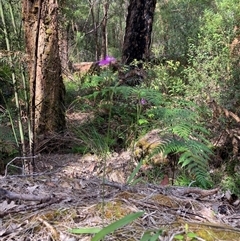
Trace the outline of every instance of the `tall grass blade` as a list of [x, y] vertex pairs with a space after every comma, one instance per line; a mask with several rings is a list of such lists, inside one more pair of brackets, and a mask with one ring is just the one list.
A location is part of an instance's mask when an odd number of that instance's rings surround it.
[[132, 184], [134, 179], [134, 178], [140, 169], [143, 163], [143, 159], [142, 159], [135, 168], [129, 177], [127, 181], [127, 184]]

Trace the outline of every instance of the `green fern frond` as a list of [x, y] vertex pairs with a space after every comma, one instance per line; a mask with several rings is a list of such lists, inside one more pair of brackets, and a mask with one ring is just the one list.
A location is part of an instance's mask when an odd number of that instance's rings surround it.
[[210, 157], [212, 154], [209, 143], [205, 136], [209, 133], [207, 131], [201, 124], [198, 120], [198, 116], [191, 110], [185, 109], [178, 109], [156, 108], [155, 112], [158, 116], [159, 119], [161, 115], [162, 124], [165, 126], [166, 131], [168, 134], [168, 138], [157, 147], [154, 150], [153, 155], [161, 152], [165, 155], [174, 154], [179, 154], [179, 159], [178, 163], [183, 168], [185, 168], [191, 172], [191, 174], [194, 174], [196, 181], [200, 183], [203, 187], [207, 187], [209, 178], [208, 169], [208, 164]]
[[182, 153], [179, 159], [179, 162], [178, 163], [183, 165], [180, 166], [184, 167], [188, 166], [193, 160], [196, 160], [193, 155], [190, 151], [185, 151], [187, 152]]
[[100, 84], [101, 82], [102, 84], [102, 78], [100, 76], [94, 75], [89, 75], [85, 76], [83, 83], [81, 85], [81, 89], [85, 89], [94, 88], [98, 87]]
[[136, 92], [134, 87], [128, 86], [126, 86], [122, 85], [124, 86], [119, 86], [115, 87], [114, 93], [117, 95], [121, 95], [124, 99], [127, 99], [133, 96], [135, 92]]
[[121, 95], [126, 99], [138, 100], [144, 98], [145, 100], [153, 105], [158, 105], [162, 103], [162, 98], [161, 94], [157, 91], [151, 89], [135, 87], [127, 86], [118, 86], [116, 87], [115, 88], [115, 94]]
[[189, 150], [181, 154], [179, 159], [179, 163], [182, 167], [186, 167], [190, 172], [194, 174], [197, 181], [201, 183], [204, 188], [208, 185], [207, 179], [208, 181], [208, 167], [209, 155], [211, 152], [206, 148], [202, 149], [201, 147], [205, 147], [201, 143], [195, 142], [195, 149], [191, 148], [191, 146], [189, 146]]
[[208, 142], [206, 143], [205, 141], [205, 143], [200, 140], [194, 140], [190, 139], [187, 141], [187, 145], [190, 151], [191, 149], [191, 152], [197, 154], [206, 155], [208, 158], [212, 153], [212, 152], [210, 148], [209, 148], [207, 144], [208, 144]]
[[163, 103], [162, 95], [159, 93], [160, 92], [152, 89], [143, 89], [143, 88], [138, 90], [138, 95], [140, 98], [144, 98], [145, 99], [154, 106], [157, 106]]
[[178, 163], [180, 164], [182, 168], [185, 168], [190, 171], [194, 175], [196, 179], [203, 187], [207, 187], [208, 185], [208, 165], [209, 157], [212, 153], [210, 149], [205, 145], [202, 143], [195, 140], [192, 140], [186, 141], [183, 139], [176, 139], [174, 138], [167, 141], [155, 148], [150, 158], [154, 155], [158, 153], [164, 153], [164, 155], [173, 154], [180, 154]]
[[177, 125], [172, 128], [172, 133], [180, 137], [181, 138], [185, 139], [184, 140], [188, 138], [189, 138], [190, 134], [191, 134], [191, 130], [192, 130], [190, 125], [187, 123], [181, 123]]
[[186, 109], [168, 108], [160, 106], [156, 106], [150, 110], [149, 111], [150, 113], [154, 115], [156, 119], [160, 119], [164, 121], [167, 125], [169, 127], [174, 126], [177, 124], [184, 123], [182, 122], [189, 123], [187, 122], [193, 123], [191, 122], [196, 122], [197, 118], [197, 116], [193, 111]]
[[184, 152], [188, 149], [184, 140], [178, 140], [174, 138], [170, 140], [169, 139], [169, 143], [168, 141], [166, 146], [165, 144], [164, 154], [168, 155], [169, 154], [173, 153], [175, 154]]

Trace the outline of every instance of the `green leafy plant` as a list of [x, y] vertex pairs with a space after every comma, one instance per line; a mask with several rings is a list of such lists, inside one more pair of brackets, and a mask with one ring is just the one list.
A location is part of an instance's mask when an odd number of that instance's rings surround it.
[[116, 221], [101, 229], [97, 228], [82, 228], [72, 229], [68, 231], [75, 234], [76, 234], [91, 233], [89, 234], [96, 233], [92, 239], [90, 240], [93, 241], [97, 241], [101, 240], [107, 235], [126, 225], [143, 215], [144, 212], [136, 212], [138, 213], [134, 213], [127, 215], [124, 217]]
[[133, 185], [142, 180], [140, 179], [134, 179], [136, 175], [140, 169], [143, 163], [143, 160], [141, 160], [136, 167], [132, 172], [127, 181], [127, 184], [129, 184]]
[[161, 236], [163, 231], [160, 229], [161, 230], [153, 231], [146, 231], [140, 241], [154, 241], [159, 240], [159, 236]]
[[240, 175], [238, 173], [234, 173], [236, 174], [230, 176], [226, 175], [223, 178], [221, 174], [221, 176], [220, 185], [224, 192], [225, 191], [229, 190], [233, 193], [237, 195], [240, 195], [240, 190], [239, 192], [240, 184]]
[[149, 88], [158, 90], [162, 93], [166, 95], [165, 97], [171, 98], [175, 96], [184, 96], [187, 87], [184, 80], [181, 75], [182, 69], [182, 67], [179, 61], [168, 60], [164, 64], [162, 63], [151, 68], [151, 72], [154, 73], [152, 78], [145, 83]]
[[[209, 156], [212, 154], [210, 144], [206, 138], [209, 133], [202, 123], [200, 118], [198, 106], [189, 101], [183, 101], [178, 103], [178, 107], [170, 107], [170, 105], [158, 90], [146, 87], [144, 85], [135, 87], [120, 85], [119, 86], [114, 77], [106, 78], [111, 73], [107, 71], [108, 72], [101, 75], [102, 80], [89, 87], [93, 92], [83, 97], [88, 99], [96, 106], [94, 122], [88, 128], [84, 125], [78, 128], [85, 143], [96, 153], [97, 149], [101, 151], [107, 147], [102, 148], [103, 142], [108, 146], [108, 151], [112, 151], [120, 135], [124, 141], [129, 139], [133, 142], [143, 133], [155, 128], [160, 128], [165, 138], [163, 143], [157, 148], [153, 154], [161, 152], [165, 155], [173, 154], [178, 155], [178, 162], [181, 167], [187, 169], [193, 177], [201, 186], [206, 187], [210, 185], [210, 179], [208, 175], [208, 164]], [[129, 178], [128, 183], [133, 182], [137, 172], [141, 166], [140, 163]], [[126, 147], [132, 143], [125, 143]]]
[[185, 231], [180, 234], [176, 234], [174, 237], [174, 240], [186, 240], [190, 241], [197, 240], [198, 236], [193, 232], [189, 231], [189, 229], [188, 224], [185, 224]]
[[186, 168], [191, 174], [195, 176], [196, 180], [204, 187], [210, 186], [210, 179], [208, 173], [208, 163], [210, 156], [212, 152], [210, 148], [210, 144], [205, 137], [208, 133], [208, 132], [198, 120], [198, 116], [195, 111], [185, 108], [178, 109], [176, 108], [171, 109], [167, 108], [158, 108], [153, 111], [154, 115], [160, 120], [161, 118], [164, 128], [164, 135], [166, 136], [164, 140], [155, 150], [152, 155], [159, 153], [164, 153], [164, 155], [174, 154], [179, 156], [179, 160], [178, 162], [182, 168]]
[[[21, 31], [19, 31], [20, 27], [17, 20], [20, 16], [19, 15], [19, 9], [20, 5], [13, 3], [9, 1], [4, 2], [0, 1], [0, 17], [2, 22], [3, 28], [3, 34], [5, 41], [5, 46], [6, 50], [2, 52], [3, 58], [0, 60], [5, 64], [1, 66], [0, 75], [0, 79], [4, 72], [3, 78], [6, 80], [4, 75], [8, 75], [7, 79], [11, 78], [13, 91], [12, 96], [15, 102], [14, 111], [10, 108], [5, 97], [1, 91], [2, 98], [8, 114], [9, 119], [11, 123], [12, 131], [19, 151], [22, 156], [27, 156], [27, 141], [31, 142], [32, 135], [31, 130], [31, 125], [29, 115], [29, 100], [28, 85], [27, 81], [25, 77], [25, 66], [23, 63], [23, 53], [21, 53], [22, 46], [21, 39], [15, 36], [21, 36]], [[23, 159], [22, 166], [23, 164], [23, 172], [28, 170], [28, 161]], [[23, 112], [26, 117], [26, 121], [24, 124], [23, 117]], [[30, 147], [30, 153], [33, 146], [29, 145]], [[17, 119], [17, 122], [14, 120]], [[18, 131], [18, 135], [16, 134]], [[8, 72], [7, 70], [8, 65]]]
[[174, 185], [181, 186], [194, 186], [198, 184], [196, 180], [192, 180], [192, 178], [186, 170], [182, 170], [184, 171], [180, 171], [180, 172], [175, 181], [174, 180]]

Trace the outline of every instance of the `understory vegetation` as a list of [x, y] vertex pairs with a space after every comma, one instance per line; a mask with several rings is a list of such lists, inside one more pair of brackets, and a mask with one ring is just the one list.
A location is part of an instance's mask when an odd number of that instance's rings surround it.
[[[240, 104], [239, 87], [239, 33], [240, 5], [238, 0], [200, 1], [168, 1], [168, 4], [158, 3], [153, 34], [152, 53], [152, 60], [143, 64], [144, 78], [130, 79], [124, 83], [120, 80], [119, 70], [112, 70], [111, 66], [94, 73], [66, 73], [64, 79], [66, 90], [66, 112], [67, 116], [72, 113], [85, 113], [90, 116], [86, 121], [68, 126], [68, 130], [82, 143], [71, 144], [71, 148], [66, 148], [66, 152], [82, 154], [92, 153], [104, 156], [114, 152], [129, 150], [133, 153], [133, 161], [140, 164], [137, 172], [141, 172], [140, 165], [147, 165], [152, 166], [140, 181], [146, 181], [160, 183], [165, 174], [172, 180], [171, 184], [185, 186], [196, 186], [210, 188], [219, 185], [225, 190], [229, 189], [236, 194], [240, 194], [239, 157], [238, 149], [239, 145], [239, 108]], [[9, 54], [2, 54], [0, 65], [1, 90], [0, 95], [0, 165], [2, 173], [8, 161], [18, 155], [22, 155], [18, 139], [24, 137], [27, 143], [28, 138], [27, 105], [28, 101], [25, 90], [26, 85], [24, 75], [23, 56], [13, 48], [16, 52], [13, 59], [9, 59]], [[83, 28], [73, 36], [72, 53], [70, 57], [73, 62], [80, 62], [94, 55], [93, 44], [83, 32]], [[158, 136], [157, 145], [149, 148], [149, 142], [141, 143], [142, 153], [134, 153], [135, 147], [139, 140], [153, 130], [157, 131]], [[112, 31], [112, 25], [118, 16], [114, 16], [110, 21], [109, 39], [110, 38], [109, 54], [120, 60], [120, 51]], [[18, 93], [19, 102], [22, 109], [22, 113], [17, 113], [14, 91]], [[12, 40], [12, 45], [17, 42], [16, 36], [9, 36]], [[18, 123], [20, 114], [23, 125], [23, 130]], [[80, 19], [86, 17], [86, 13], [82, 11]], [[14, 73], [11, 67], [14, 63], [15, 68]], [[119, 67], [125, 71], [126, 66]], [[139, 177], [135, 171], [135, 178]], [[112, 7], [116, 9], [115, 2]], [[153, 161], [156, 156], [158, 161]], [[4, 42], [2, 36], [0, 41]]]
[[[69, 104], [73, 108], [80, 112], [93, 113], [93, 119], [85, 124], [75, 127], [75, 132], [83, 142], [82, 147], [76, 145], [75, 150], [78, 152], [90, 152], [100, 154], [104, 152], [120, 151], [129, 148], [135, 144], [140, 137], [155, 129], [159, 130], [159, 135], [162, 140], [153, 148], [152, 153], [144, 153], [136, 156], [138, 162], [145, 158], [146, 165], [153, 155], [161, 154], [170, 157], [168, 165], [176, 165], [173, 158], [178, 158], [178, 163], [189, 175], [189, 183], [196, 179], [197, 184], [205, 187], [210, 186], [209, 170], [208, 161], [213, 153], [211, 149], [211, 144], [208, 140], [209, 133], [199, 113], [199, 107], [190, 101], [182, 101], [175, 105], [169, 100], [169, 96], [152, 87], [146, 85], [153, 85], [148, 78], [138, 85], [133, 87], [119, 84], [117, 75], [108, 70], [102, 72], [98, 75], [85, 76], [82, 80], [83, 82], [78, 91], [73, 91], [78, 87], [72, 88], [72, 81], [68, 87], [73, 89], [69, 92], [71, 96], [75, 96]], [[151, 144], [147, 142], [142, 144], [142, 148], [146, 149], [144, 145]], [[158, 71], [151, 68], [151, 73], [153, 70], [158, 77]], [[154, 77], [151, 82], [158, 82]], [[161, 164], [161, 159], [156, 167]], [[148, 157], [144, 154], [149, 154]]]
[[[234, 133], [237, 129], [238, 118], [239, 110], [238, 82], [239, 76], [239, 55], [235, 53], [239, 45], [232, 45], [233, 41], [238, 35], [236, 31], [238, 11], [238, 1], [229, 2], [225, 1], [203, 1], [191, 3], [187, 2], [188, 8], [180, 1], [170, 2], [157, 13], [155, 29], [160, 31], [154, 32], [153, 52], [154, 56], [152, 63], [144, 63], [144, 70], [147, 76], [143, 79], [135, 80], [134, 84], [122, 85], [119, 79], [118, 73], [110, 70], [102, 70], [100, 74], [79, 76], [75, 74], [73, 82], [66, 80], [66, 86], [69, 94], [68, 104], [81, 112], [92, 112], [94, 117], [89, 123], [76, 127], [76, 132], [84, 141], [82, 147], [77, 146], [74, 151], [85, 152], [111, 152], [131, 148], [143, 136], [155, 129], [160, 130], [161, 143], [150, 153], [144, 153], [137, 156], [138, 162], [153, 164], [154, 168], [150, 170], [146, 177], [148, 181], [159, 181], [164, 175], [165, 162], [161, 160], [157, 163], [151, 162], [151, 157], [160, 153], [168, 158], [167, 165], [171, 166], [172, 172], [173, 184], [199, 186], [207, 188], [220, 184], [224, 190], [229, 189], [238, 193], [239, 188], [238, 161], [238, 139]], [[189, 14], [185, 13], [191, 8], [198, 14], [188, 21]], [[178, 7], [180, 14], [170, 10], [174, 5]], [[167, 42], [159, 45], [160, 41], [167, 38]], [[167, 18], [169, 25], [163, 23]], [[166, 31], [172, 37], [166, 37]], [[182, 34], [186, 30], [186, 35]]]

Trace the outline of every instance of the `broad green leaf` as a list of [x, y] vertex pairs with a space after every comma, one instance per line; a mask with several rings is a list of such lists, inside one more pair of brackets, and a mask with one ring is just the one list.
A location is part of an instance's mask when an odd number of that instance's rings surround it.
[[174, 238], [178, 240], [183, 240], [184, 238], [184, 236], [182, 235], [175, 235]]
[[196, 238], [198, 236], [194, 233], [190, 232], [186, 234], [188, 235], [187, 236], [190, 238]]
[[148, 120], [144, 119], [139, 119], [138, 122], [139, 125], [141, 125], [149, 123]]
[[88, 228], [76, 228], [69, 230], [70, 233], [77, 234], [92, 234], [97, 233], [103, 229], [101, 228], [95, 227], [92, 227]]
[[104, 228], [95, 235], [91, 240], [92, 241], [98, 241], [105, 237], [106, 235], [111, 233], [119, 228], [120, 228], [125, 225], [131, 222], [139, 217], [143, 215], [144, 212], [136, 212], [138, 213], [134, 213], [127, 215], [123, 218], [111, 224]]

